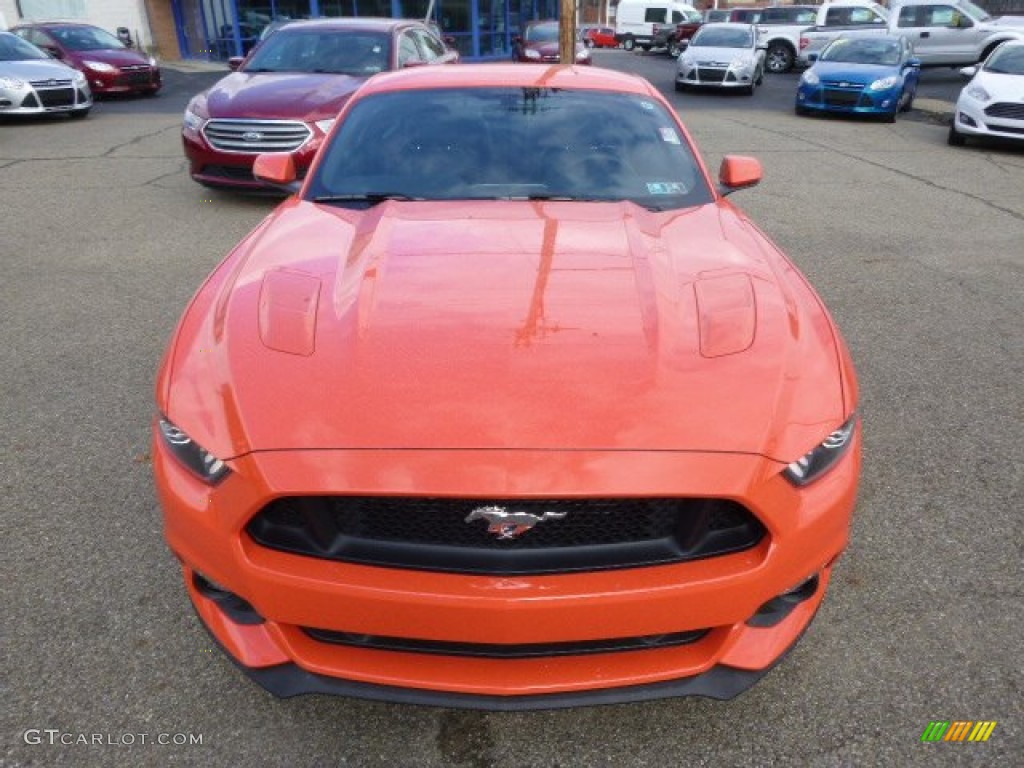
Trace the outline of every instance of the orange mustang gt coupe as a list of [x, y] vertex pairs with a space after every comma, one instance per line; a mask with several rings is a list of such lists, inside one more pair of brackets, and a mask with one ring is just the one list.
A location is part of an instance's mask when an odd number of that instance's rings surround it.
[[313, 693], [497, 710], [562, 707], [687, 695], [731, 698], [762, 677], [802, 635], [823, 599], [834, 565], [847, 543], [860, 466], [856, 379], [850, 355], [823, 303], [791, 261], [724, 195], [760, 181], [761, 165], [751, 157], [727, 156], [713, 181], [678, 116], [646, 80], [590, 67], [496, 64], [462, 68], [418, 68], [375, 76], [346, 104], [301, 188], [288, 154], [260, 155], [256, 176], [296, 192], [237, 246], [197, 291], [172, 338], [156, 385], [155, 470], [167, 536], [199, 618], [228, 655], [252, 678], [279, 696]]

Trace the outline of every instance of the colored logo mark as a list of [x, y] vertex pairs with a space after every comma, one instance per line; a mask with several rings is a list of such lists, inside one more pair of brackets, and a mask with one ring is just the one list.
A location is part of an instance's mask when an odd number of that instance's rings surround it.
[[997, 721], [931, 721], [924, 731], [921, 737], [921, 742], [933, 742], [946, 741], [961, 742], [965, 741], [978, 742], [983, 742], [988, 740], [997, 725]]

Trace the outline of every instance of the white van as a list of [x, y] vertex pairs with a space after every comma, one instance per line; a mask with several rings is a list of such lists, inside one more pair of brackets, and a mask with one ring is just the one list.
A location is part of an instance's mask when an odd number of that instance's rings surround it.
[[638, 46], [647, 51], [655, 45], [655, 24], [664, 30], [677, 24], [700, 17], [700, 13], [691, 5], [673, 0], [620, 0], [616, 13], [616, 40], [628, 51]]

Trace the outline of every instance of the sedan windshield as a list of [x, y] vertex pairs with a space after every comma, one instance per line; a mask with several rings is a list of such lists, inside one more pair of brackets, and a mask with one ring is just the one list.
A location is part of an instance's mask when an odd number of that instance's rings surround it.
[[686, 207], [711, 202], [712, 195], [693, 152], [674, 117], [659, 104], [643, 96], [605, 92], [512, 87], [408, 90], [372, 95], [355, 104], [323, 153], [306, 197], [317, 201], [365, 207], [387, 200], [531, 200], [630, 201], [654, 210]]
[[124, 45], [118, 38], [103, 30], [95, 27], [77, 26], [70, 26], [66, 27], [56, 27], [48, 30], [61, 45], [70, 50], [78, 51], [124, 49]]
[[746, 29], [739, 29], [717, 28], [708, 27], [698, 31], [691, 42], [689, 47], [743, 48], [752, 48], [752, 40], [751, 33]]
[[388, 35], [372, 31], [328, 29], [310, 30], [284, 27], [269, 37], [256, 49], [244, 68], [244, 72], [284, 72], [342, 74], [364, 77], [389, 69], [390, 55], [390, 39]]
[[1024, 45], [1009, 46], [1004, 44], [989, 58], [984, 67], [985, 71], [997, 74], [1024, 75]]
[[47, 55], [33, 45], [12, 34], [0, 32], [0, 61], [20, 61], [44, 59], [50, 58]]
[[524, 39], [528, 42], [534, 43], [543, 42], [555, 42], [559, 40], [559, 25], [556, 23], [546, 23], [526, 27]]
[[830, 62], [885, 65], [893, 66], [898, 64], [900, 59], [900, 47], [898, 42], [894, 40], [860, 39], [842, 38], [836, 40], [824, 50], [821, 56], [821, 60]]

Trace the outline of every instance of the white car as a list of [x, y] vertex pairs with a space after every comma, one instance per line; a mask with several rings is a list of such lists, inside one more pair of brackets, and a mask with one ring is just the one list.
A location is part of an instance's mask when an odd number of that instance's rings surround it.
[[1008, 139], [1024, 142], [1024, 41], [1006, 41], [994, 50], [981, 65], [962, 68], [960, 72], [971, 79], [960, 93], [948, 137], [948, 144], [955, 146], [965, 145], [967, 137]]
[[73, 118], [84, 118], [93, 106], [92, 95], [84, 74], [52, 58], [35, 46], [8, 32], [0, 31], [0, 116], [17, 115], [66, 114]]
[[754, 87], [762, 83], [765, 66], [765, 51], [763, 46], [757, 46], [757, 30], [752, 24], [732, 23], [710, 23], [702, 25], [691, 39], [685, 51], [679, 55], [675, 83], [676, 90], [681, 91], [691, 87], [736, 88], [753, 95]]

